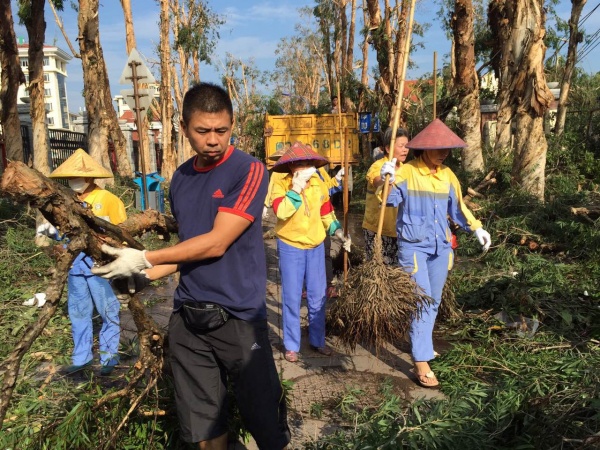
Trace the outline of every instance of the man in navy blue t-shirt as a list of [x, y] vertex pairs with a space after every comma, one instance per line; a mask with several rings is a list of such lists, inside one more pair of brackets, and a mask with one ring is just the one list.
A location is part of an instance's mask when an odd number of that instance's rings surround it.
[[164, 249], [149, 251], [103, 246], [103, 251], [117, 257], [114, 261], [92, 271], [107, 278], [124, 277], [145, 271], [147, 278], [154, 279], [179, 271], [180, 279], [174, 298], [174, 310], [169, 323], [169, 345], [175, 384], [176, 401], [183, 439], [188, 442], [200, 442], [200, 448], [227, 449], [227, 380], [231, 381], [238, 406], [244, 423], [261, 449], [283, 449], [290, 441], [285, 404], [269, 341], [266, 314], [266, 267], [261, 218], [269, 179], [263, 163], [230, 145], [233, 121], [232, 103], [226, 91], [220, 87], [209, 83], [201, 83], [193, 86], [184, 97], [181, 128], [196, 155], [181, 165], [174, 174], [170, 188], [171, 210], [178, 224], [180, 243]]

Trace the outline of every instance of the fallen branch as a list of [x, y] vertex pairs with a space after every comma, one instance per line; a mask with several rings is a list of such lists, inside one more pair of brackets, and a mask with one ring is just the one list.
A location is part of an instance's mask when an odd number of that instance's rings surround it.
[[[56, 312], [65, 287], [69, 269], [79, 253], [84, 252], [98, 262], [108, 262], [107, 257], [99, 250], [102, 243], [118, 247], [125, 245], [138, 249], [144, 248], [133, 236], [149, 231], [156, 231], [168, 240], [171, 233], [178, 229], [174, 220], [151, 210], [132, 216], [119, 227], [97, 217], [79, 201], [73, 191], [50, 179], [20, 162], [10, 162], [7, 167], [0, 182], [0, 194], [17, 202], [33, 206], [69, 240], [65, 250], [52, 253], [56, 259], [55, 271], [46, 291], [47, 301], [34, 323], [28, 324], [16, 346], [0, 366], [2, 381], [0, 388], [0, 430], [2, 428], [18, 376], [21, 360]], [[147, 385], [152, 385], [163, 368], [164, 336], [162, 330], [146, 312], [143, 303], [135, 296], [130, 296], [129, 307], [137, 328], [141, 352], [136, 367], [138, 371], [127, 386], [127, 391], [108, 395], [99, 400], [100, 405], [117, 396], [128, 394], [146, 374], [151, 375]], [[144, 397], [142, 392], [137, 401]]]

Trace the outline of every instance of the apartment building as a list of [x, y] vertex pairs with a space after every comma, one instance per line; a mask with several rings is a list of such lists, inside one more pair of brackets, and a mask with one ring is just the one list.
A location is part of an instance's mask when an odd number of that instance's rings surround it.
[[[66, 84], [67, 78], [67, 64], [73, 57], [56, 46], [44, 45], [44, 59], [43, 63], [44, 77], [44, 93], [46, 110], [47, 124], [50, 129], [72, 129], [71, 118], [68, 108], [67, 88]], [[26, 84], [19, 87], [18, 96], [18, 103], [21, 104], [29, 103], [29, 95], [27, 89], [29, 81], [29, 75], [28, 68], [29, 64], [28, 55], [28, 44], [20, 40], [18, 47], [20, 63], [26, 79]]]

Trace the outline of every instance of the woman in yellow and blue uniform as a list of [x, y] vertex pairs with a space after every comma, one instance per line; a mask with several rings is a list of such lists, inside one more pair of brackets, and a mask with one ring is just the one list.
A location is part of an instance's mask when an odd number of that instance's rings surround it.
[[402, 166], [398, 174], [390, 162], [385, 163], [381, 170], [381, 178], [389, 174], [392, 184], [386, 205], [398, 207], [396, 229], [398, 238], [400, 266], [410, 273], [416, 282], [434, 302], [424, 308], [421, 314], [413, 319], [410, 330], [411, 349], [418, 381], [423, 387], [437, 387], [439, 383], [428, 364], [434, 357], [432, 335], [445, 281], [454, 261], [452, 245], [452, 234], [448, 224], [448, 216], [464, 230], [474, 233], [485, 250], [489, 248], [491, 241], [490, 235], [482, 227], [481, 222], [474, 217], [462, 200], [461, 188], [455, 174], [443, 162], [452, 148], [465, 147], [466, 143], [452, 132], [444, 123], [437, 118], [406, 145], [415, 152], [415, 159]]
[[[337, 291], [333, 283], [334, 274], [333, 273], [333, 263], [331, 255], [331, 237], [327, 235], [324, 241], [325, 265], [327, 284], [326, 296], [329, 298], [338, 296]], [[344, 168], [339, 169], [334, 177], [331, 177], [327, 171], [326, 166], [317, 168], [316, 173], [325, 184], [327, 186], [330, 198], [335, 194], [342, 191], [342, 181], [344, 174]], [[269, 210], [271, 206], [271, 194], [275, 182], [285, 177], [286, 173], [273, 172], [270, 177], [268, 191], [265, 201], [265, 205], [263, 209], [263, 221], [267, 219]], [[272, 161], [278, 161], [281, 156], [285, 153], [286, 149], [280, 149], [268, 158]], [[312, 148], [309, 144], [305, 144], [307, 147]], [[306, 298], [305, 292], [302, 298]]]
[[[366, 180], [367, 184], [366, 188], [365, 211], [362, 225], [365, 244], [366, 260], [372, 260], [377, 230], [378, 229], [381, 203], [376, 191], [384, 184], [384, 179], [380, 175], [382, 165], [387, 161], [387, 156], [390, 151], [390, 146], [393, 129], [388, 127], [384, 135], [384, 144], [385, 158], [379, 159], [372, 164], [367, 171]], [[386, 207], [384, 215], [381, 234], [382, 254], [384, 264], [397, 266], [398, 256], [397, 236], [395, 227], [397, 212], [397, 207]], [[409, 152], [406, 146], [408, 142], [408, 131], [402, 128], [397, 128], [393, 149], [393, 159], [395, 163], [395, 171], [398, 173]]]
[[328, 187], [317, 174], [317, 168], [327, 164], [328, 160], [300, 142], [295, 142], [272, 168], [275, 173], [285, 173], [287, 176], [275, 178], [271, 193], [271, 203], [278, 220], [274, 230], [277, 236], [277, 243], [281, 280], [283, 311], [283, 337], [286, 361], [297, 362], [300, 349], [300, 308], [303, 284], [306, 284], [309, 328], [309, 341], [312, 348], [325, 355], [331, 355], [331, 350], [325, 343], [325, 295], [326, 285], [324, 243], [326, 235], [335, 235], [344, 242], [344, 248], [349, 251], [351, 242], [349, 237], [344, 236], [340, 225], [336, 218], [329, 196]]

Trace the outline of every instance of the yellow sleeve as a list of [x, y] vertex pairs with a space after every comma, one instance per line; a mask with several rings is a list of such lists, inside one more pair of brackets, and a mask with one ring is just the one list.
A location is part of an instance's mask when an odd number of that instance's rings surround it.
[[296, 213], [302, 202], [300, 195], [295, 192], [290, 190], [291, 184], [291, 175], [287, 174], [283, 174], [283, 177], [278, 177], [273, 182], [273, 186], [271, 194], [271, 203], [277, 218], [281, 220], [287, 220]]

